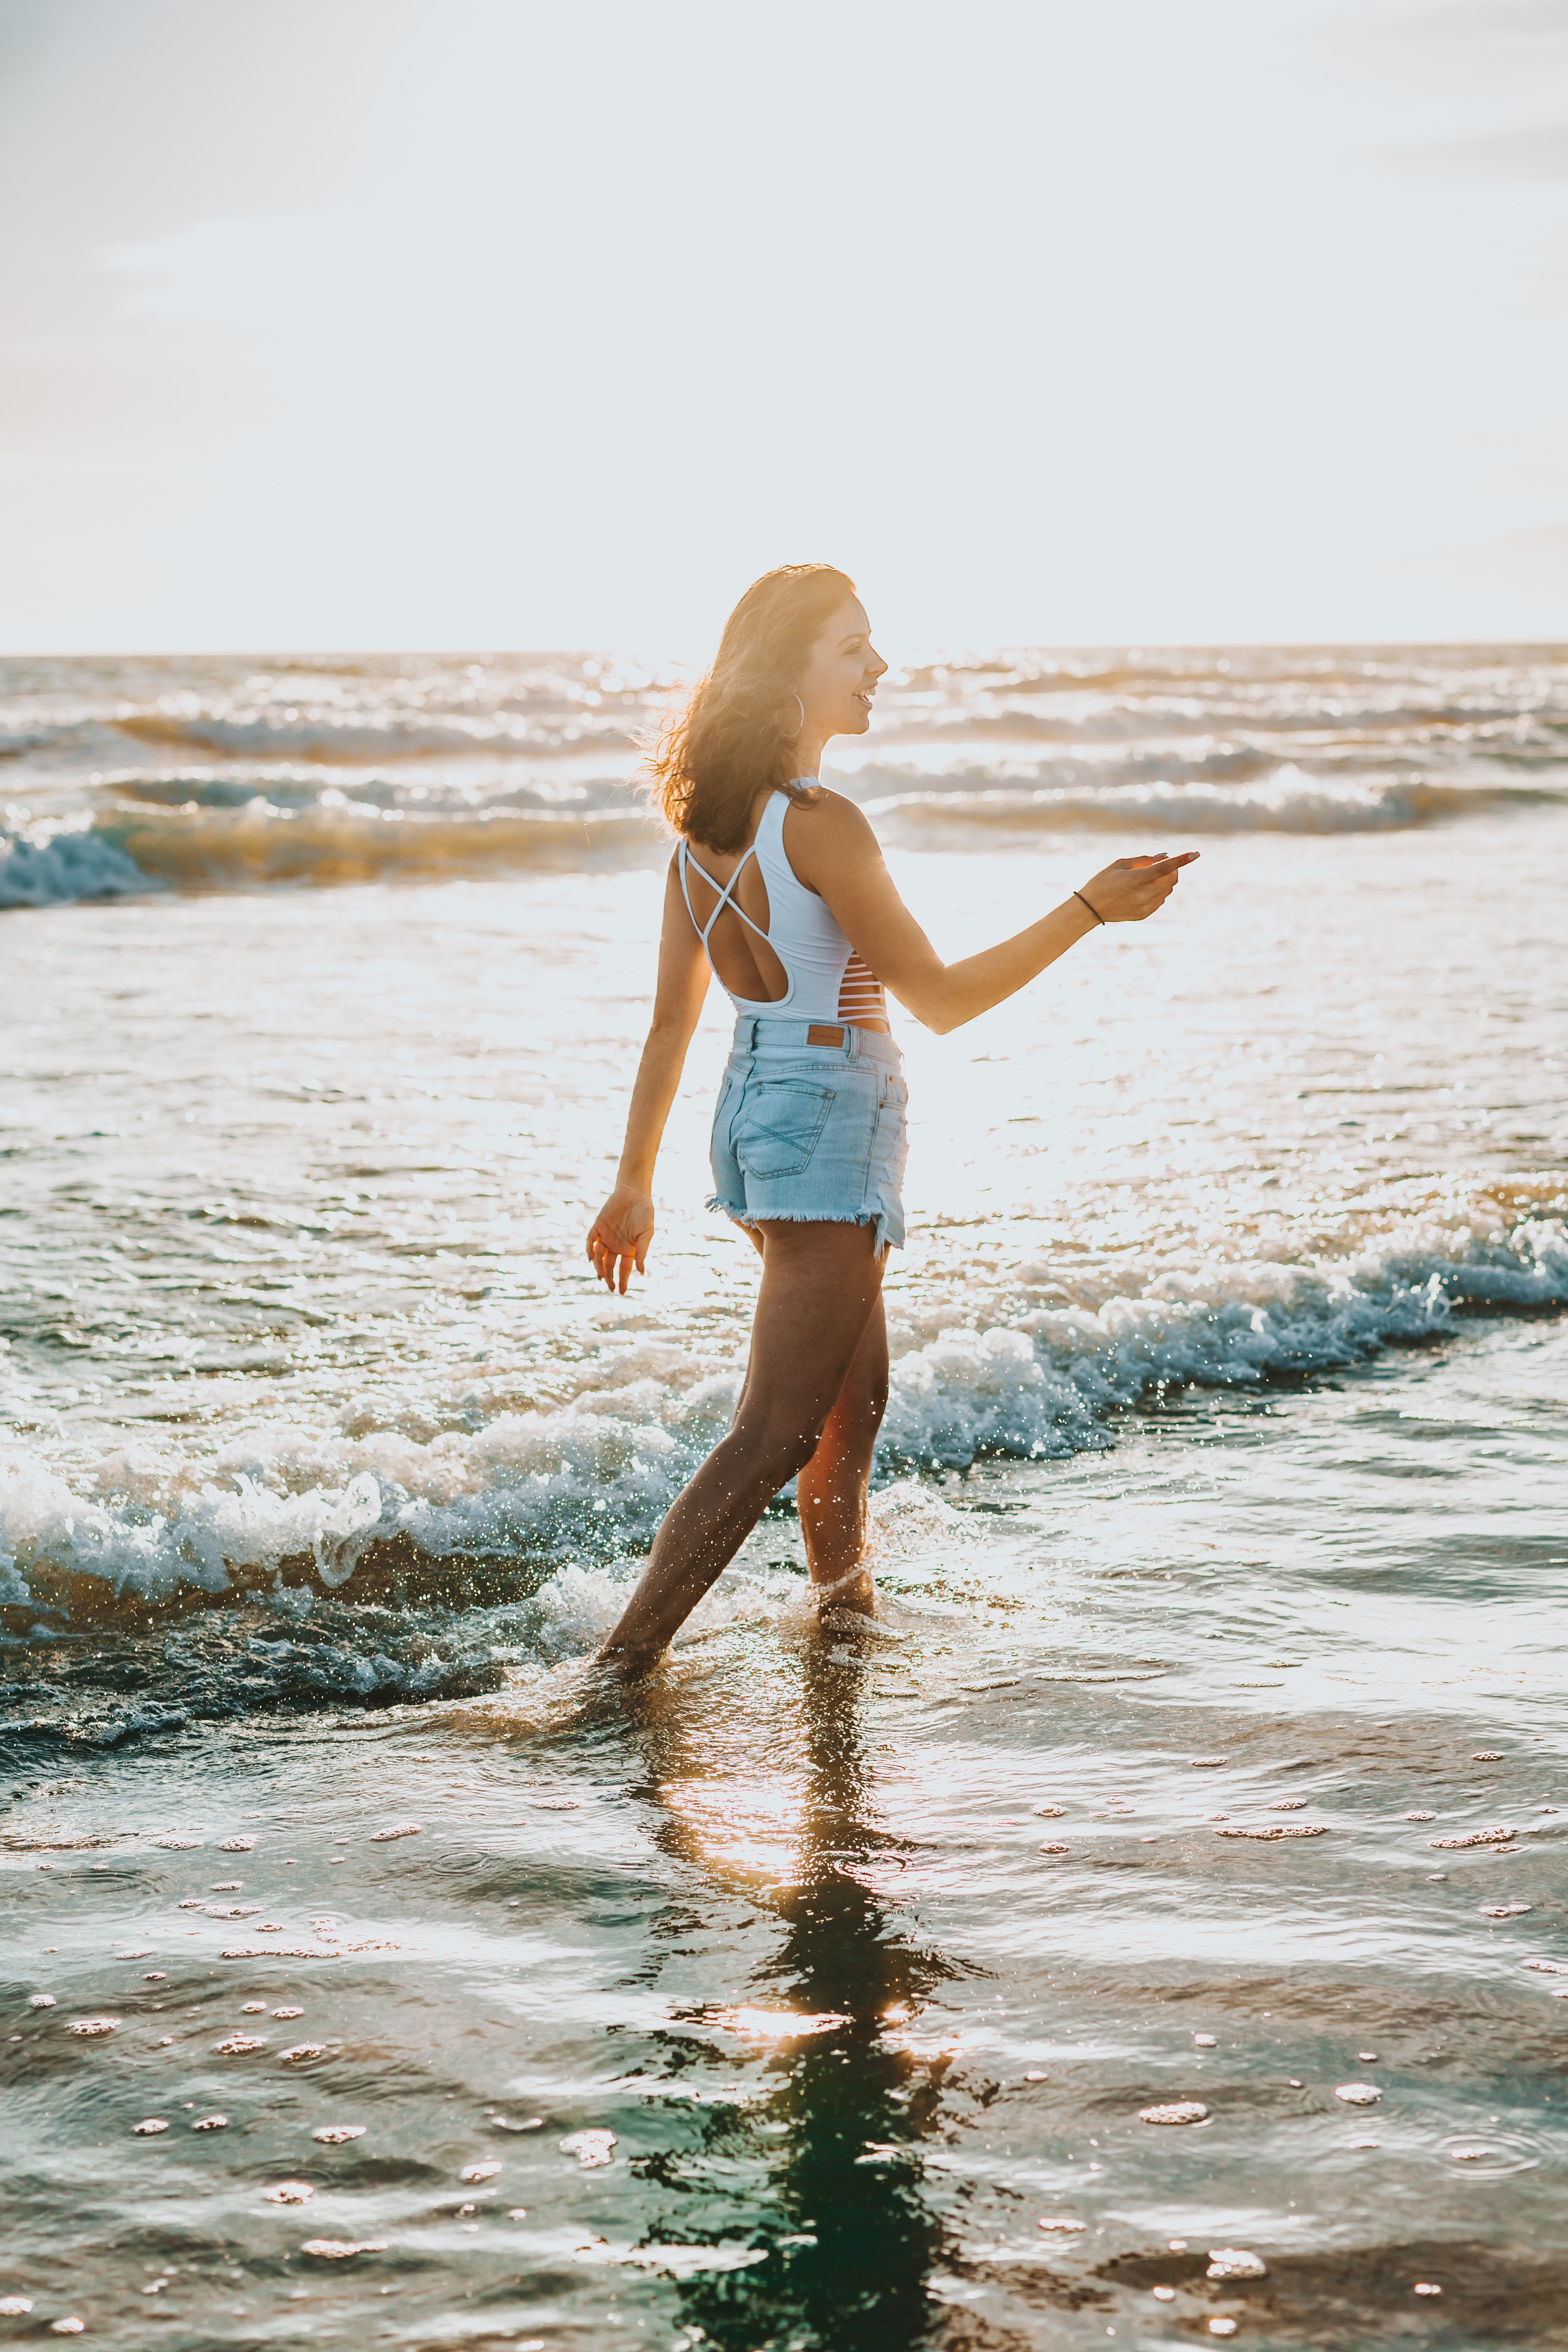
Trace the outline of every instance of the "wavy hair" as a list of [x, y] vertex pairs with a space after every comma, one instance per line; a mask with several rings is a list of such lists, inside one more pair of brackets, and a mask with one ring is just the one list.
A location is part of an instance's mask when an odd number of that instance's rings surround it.
[[814, 643], [839, 604], [858, 592], [847, 575], [828, 564], [784, 565], [755, 580], [731, 613], [713, 665], [686, 698], [673, 708], [647, 754], [647, 768], [653, 802], [675, 831], [718, 852], [734, 851], [746, 843], [754, 800], [764, 790], [784, 788], [797, 800], [809, 800], [809, 790], [795, 787], [799, 731], [794, 690]]

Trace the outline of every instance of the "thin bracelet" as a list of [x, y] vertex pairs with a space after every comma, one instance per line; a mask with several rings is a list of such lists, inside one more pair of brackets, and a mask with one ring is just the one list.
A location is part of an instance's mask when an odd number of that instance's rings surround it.
[[1103, 927], [1105, 919], [1100, 916], [1092, 905], [1081, 892], [1075, 889], [1071, 895], [1077, 897], [1095, 918], [1096, 921]]

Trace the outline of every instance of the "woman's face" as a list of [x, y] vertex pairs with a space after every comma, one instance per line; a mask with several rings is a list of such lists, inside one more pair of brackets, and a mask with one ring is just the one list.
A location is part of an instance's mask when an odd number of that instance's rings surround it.
[[877, 683], [889, 667], [871, 646], [869, 621], [858, 598], [847, 598], [816, 641], [796, 687], [806, 717], [804, 731], [824, 741], [832, 735], [863, 733], [868, 730], [872, 700]]

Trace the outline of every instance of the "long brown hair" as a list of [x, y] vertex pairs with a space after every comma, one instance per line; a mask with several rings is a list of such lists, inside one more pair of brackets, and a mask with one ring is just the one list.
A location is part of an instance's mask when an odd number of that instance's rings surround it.
[[762, 576], [747, 590], [728, 618], [713, 665], [683, 703], [674, 707], [647, 760], [654, 803], [676, 831], [719, 852], [742, 848], [751, 830], [751, 811], [760, 792], [794, 785], [799, 729], [794, 686], [819, 634], [844, 600], [857, 593], [853, 582], [832, 565], [811, 563], [782, 566]]

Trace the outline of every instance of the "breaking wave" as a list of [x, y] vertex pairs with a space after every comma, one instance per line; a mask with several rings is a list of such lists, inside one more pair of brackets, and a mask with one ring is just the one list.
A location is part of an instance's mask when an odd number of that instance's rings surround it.
[[[43, 1612], [47, 1624], [100, 1619], [124, 1604], [184, 1607], [287, 1586], [375, 1601], [390, 1586], [473, 1598], [475, 1576], [493, 1600], [515, 1601], [568, 1565], [602, 1565], [645, 1549], [669, 1499], [727, 1427], [739, 1383], [736, 1365], [716, 1365], [686, 1387], [633, 1358], [618, 1386], [592, 1386], [558, 1410], [501, 1414], [480, 1430], [421, 1440], [387, 1428], [359, 1436], [262, 1428], [214, 1458], [204, 1484], [178, 1483], [157, 1463], [105, 1462], [96, 1484], [71, 1484], [17, 1445], [0, 1456], [0, 1601], [14, 1636]], [[1138, 1296], [1113, 1296], [1100, 1305], [1016, 1310], [1016, 1298], [1048, 1270], [1020, 1263], [1013, 1271], [1014, 1310], [1000, 1300], [984, 1319], [953, 1318], [896, 1362], [878, 1464], [882, 1479], [926, 1467], [964, 1467], [984, 1454], [1039, 1459], [1105, 1445], [1107, 1412], [1181, 1383], [1236, 1387], [1324, 1372], [1448, 1332], [1457, 1315], [1534, 1313], [1568, 1307], [1568, 1235], [1560, 1218], [1531, 1216], [1509, 1227], [1473, 1197], [1412, 1220], [1360, 1255], [1304, 1265], [1262, 1259], [1157, 1275]]]
[[[1492, 785], [1446, 786], [1414, 777], [1325, 779], [1288, 765], [1256, 782], [1222, 785], [1201, 780], [1035, 787], [996, 781], [984, 771], [970, 771], [960, 783], [945, 777], [939, 790], [924, 780], [861, 802], [868, 814], [923, 829], [955, 826], [1035, 832], [1086, 830], [1144, 833], [1159, 828], [1202, 834], [1336, 834], [1401, 830], [1451, 819], [1568, 799], [1566, 795], [1527, 786]], [[886, 768], [878, 772], [878, 782], [894, 781]]]

